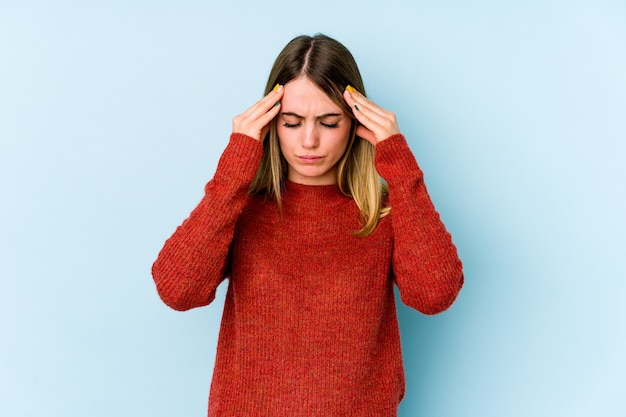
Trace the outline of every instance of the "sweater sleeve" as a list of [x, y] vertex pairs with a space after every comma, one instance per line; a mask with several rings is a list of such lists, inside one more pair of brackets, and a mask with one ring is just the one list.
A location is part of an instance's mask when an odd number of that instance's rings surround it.
[[165, 243], [152, 267], [152, 273], [159, 296], [170, 307], [177, 310], [185, 310], [206, 305], [214, 300], [216, 289], [228, 272], [228, 254], [236, 223], [249, 197], [247, 191], [259, 165], [263, 151], [262, 143], [246, 135], [234, 133], [220, 159], [213, 179], [207, 183], [202, 200]]
[[392, 272], [403, 302], [407, 305], [425, 314], [436, 314], [445, 310], [453, 303], [464, 282], [462, 267], [457, 251], [428, 194], [423, 178], [423, 174], [407, 144], [403, 135], [397, 134], [377, 144], [375, 161], [378, 172], [388, 182], [394, 245], [392, 259]]

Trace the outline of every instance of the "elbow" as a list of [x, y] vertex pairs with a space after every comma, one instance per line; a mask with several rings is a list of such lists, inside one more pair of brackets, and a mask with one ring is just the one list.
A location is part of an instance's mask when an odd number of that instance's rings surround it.
[[456, 300], [463, 283], [463, 276], [461, 275], [458, 286], [451, 287], [433, 296], [427, 296], [419, 310], [424, 314], [429, 315], [435, 315], [446, 311]]
[[464, 275], [461, 271], [446, 279], [434, 282], [427, 286], [417, 293], [409, 294], [402, 296], [402, 301], [406, 304], [426, 315], [435, 315], [446, 311], [455, 301], [464, 283]]
[[172, 294], [172, 292], [165, 292], [158, 289], [158, 286], [157, 291], [160, 298], [163, 302], [165, 304], [172, 309], [178, 311], [185, 311], [189, 310], [193, 307], [188, 304], [184, 298], [176, 294]]
[[203, 302], [198, 299], [196, 292], [188, 285], [186, 285], [184, 280], [177, 279], [170, 274], [164, 272], [153, 266], [152, 271], [153, 279], [155, 283], [157, 292], [161, 300], [169, 307], [177, 311], [185, 311], [208, 304], [215, 296], [215, 291], [208, 299]]
[[186, 311], [194, 308], [209, 305], [215, 298], [215, 290], [207, 298], [203, 300], [190, 296], [189, 292], [176, 286], [157, 283], [157, 292], [161, 300], [169, 307], [177, 311]]
[[192, 308], [187, 301], [187, 297], [183, 293], [176, 285], [172, 285], [171, 281], [164, 280], [156, 274], [152, 274], [156, 285], [157, 293], [164, 304], [177, 311], [185, 311]]

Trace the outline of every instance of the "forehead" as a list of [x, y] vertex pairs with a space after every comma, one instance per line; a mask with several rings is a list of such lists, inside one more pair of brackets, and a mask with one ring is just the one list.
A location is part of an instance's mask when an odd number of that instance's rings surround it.
[[316, 116], [321, 114], [334, 113], [343, 113], [343, 110], [336, 104], [317, 86], [307, 78], [301, 77], [284, 84], [284, 94], [281, 101], [282, 107], [282, 111], [296, 113], [303, 116]]

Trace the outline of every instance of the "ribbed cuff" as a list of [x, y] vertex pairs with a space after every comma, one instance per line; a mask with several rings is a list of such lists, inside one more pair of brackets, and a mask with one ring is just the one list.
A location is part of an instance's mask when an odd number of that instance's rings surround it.
[[250, 183], [254, 177], [260, 164], [263, 153], [263, 145], [260, 141], [241, 133], [231, 133], [230, 140], [219, 161], [215, 176], [216, 179], [229, 180], [233, 180]]
[[395, 134], [376, 145], [375, 162], [376, 169], [383, 178], [388, 181], [395, 177], [404, 176], [408, 174], [422, 176], [422, 172], [418, 165], [416, 160], [407, 143], [405, 137], [401, 134]]

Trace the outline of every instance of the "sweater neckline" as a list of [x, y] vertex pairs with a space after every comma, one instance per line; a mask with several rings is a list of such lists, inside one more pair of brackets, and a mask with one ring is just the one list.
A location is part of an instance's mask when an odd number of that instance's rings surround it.
[[287, 179], [284, 179], [284, 189], [286, 198], [291, 199], [300, 199], [300, 198], [321, 200], [319, 202], [336, 200], [339, 198], [347, 198], [340, 190], [338, 184], [320, 185], [310, 185], [297, 183]]

